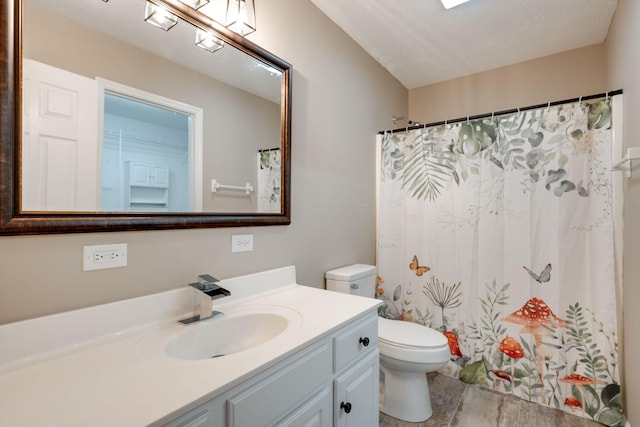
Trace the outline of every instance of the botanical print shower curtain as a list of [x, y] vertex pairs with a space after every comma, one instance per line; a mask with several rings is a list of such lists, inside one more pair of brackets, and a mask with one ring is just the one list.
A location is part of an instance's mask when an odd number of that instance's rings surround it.
[[258, 188], [257, 192], [258, 196], [258, 212], [281, 212], [281, 151], [278, 147], [273, 149], [261, 150], [258, 151]]
[[451, 359], [442, 371], [469, 383], [480, 384], [530, 401], [558, 408], [613, 426], [623, 424], [619, 378], [611, 188], [611, 108], [609, 99], [592, 103], [581, 102], [519, 112], [509, 116], [385, 134], [382, 143], [378, 228], [378, 295], [385, 303], [380, 313], [386, 317], [420, 323], [442, 331], [449, 340]]

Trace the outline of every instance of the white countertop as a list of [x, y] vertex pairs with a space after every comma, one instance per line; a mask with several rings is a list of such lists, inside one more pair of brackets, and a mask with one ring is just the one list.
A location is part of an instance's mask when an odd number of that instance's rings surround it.
[[[326, 336], [349, 321], [376, 308], [381, 303], [377, 300], [336, 293], [295, 284], [295, 270], [292, 266], [276, 270], [221, 281], [221, 286], [231, 290], [233, 296], [214, 301], [214, 308], [224, 312], [258, 305], [277, 306], [299, 313], [300, 322], [272, 340], [253, 348], [218, 358], [202, 360], [177, 360], [161, 354], [151, 356], [140, 351], [140, 341], [160, 328], [174, 325], [177, 319], [184, 317], [184, 307], [171, 306], [178, 300], [181, 304], [189, 300], [190, 290], [183, 289], [155, 295], [13, 324], [0, 326], [1, 347], [14, 346], [9, 355], [0, 350], [0, 426], [142, 426], [167, 421], [178, 416], [186, 408], [192, 408], [216, 396], [265, 369], [312, 342]], [[39, 343], [52, 335], [46, 328], [70, 328], [69, 334], [57, 334], [63, 336], [78, 336], [57, 346], [55, 341], [34, 350], [34, 342]], [[123, 312], [122, 308], [133, 317], [122, 321], [120, 313], [115, 331], [106, 316]], [[165, 305], [161, 312], [141, 315], [135, 309]], [[77, 335], [69, 320], [84, 326], [87, 330]], [[25, 355], [29, 351], [37, 353]]]

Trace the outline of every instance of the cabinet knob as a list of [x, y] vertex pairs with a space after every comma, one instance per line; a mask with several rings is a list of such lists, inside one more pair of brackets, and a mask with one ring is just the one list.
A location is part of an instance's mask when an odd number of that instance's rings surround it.
[[351, 403], [347, 402], [341, 402], [340, 407], [340, 409], [343, 409], [345, 413], [349, 414], [351, 411], [352, 407]]
[[360, 337], [359, 342], [360, 343], [364, 345], [366, 347], [368, 346], [370, 341], [368, 337]]

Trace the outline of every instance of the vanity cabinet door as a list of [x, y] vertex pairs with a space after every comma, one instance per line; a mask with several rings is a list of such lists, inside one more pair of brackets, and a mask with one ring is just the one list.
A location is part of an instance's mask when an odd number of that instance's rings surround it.
[[303, 351], [290, 358], [280, 365], [280, 369], [269, 371], [269, 375], [250, 385], [243, 391], [238, 394], [227, 399], [227, 427], [252, 427], [273, 426], [280, 419], [300, 404], [307, 401], [306, 397], [313, 395], [314, 391], [324, 384], [328, 384], [331, 376], [331, 343], [327, 340], [320, 344]]
[[275, 425], [279, 427], [331, 427], [333, 418], [332, 391], [330, 387], [325, 387], [283, 420]]
[[211, 401], [203, 405], [164, 425], [164, 427], [223, 427], [224, 423], [223, 411], [216, 407], [215, 401]]
[[379, 406], [379, 354], [376, 350], [337, 376], [334, 382], [335, 399], [334, 404], [334, 427], [353, 427], [378, 426]]

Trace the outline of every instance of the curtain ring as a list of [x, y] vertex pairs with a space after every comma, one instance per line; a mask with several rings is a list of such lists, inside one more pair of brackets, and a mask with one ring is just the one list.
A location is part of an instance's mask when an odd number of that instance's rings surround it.
[[609, 95], [607, 90], [606, 94], [606, 98], [605, 101], [608, 101], [609, 99]]
[[578, 102], [580, 105], [582, 102], [582, 96], [580, 96]]

